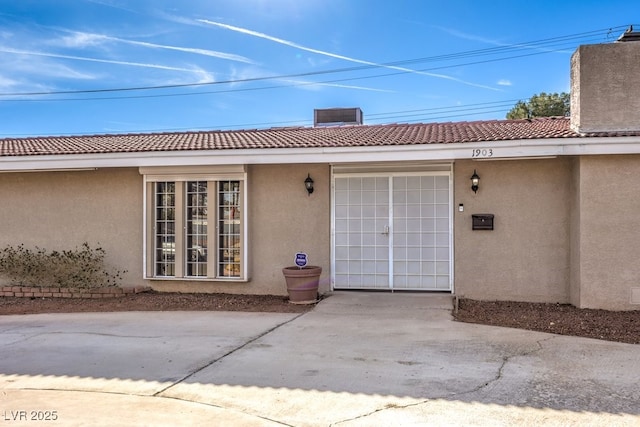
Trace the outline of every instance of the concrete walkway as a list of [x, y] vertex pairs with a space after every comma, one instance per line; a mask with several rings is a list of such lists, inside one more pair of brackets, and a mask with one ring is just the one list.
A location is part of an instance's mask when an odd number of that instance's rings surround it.
[[452, 322], [450, 296], [426, 294], [336, 293], [305, 314], [198, 312], [104, 313], [0, 316], [0, 425], [35, 425], [31, 417], [54, 418], [45, 425], [137, 425], [328, 426], [433, 425], [640, 425], [640, 346], [534, 332]]

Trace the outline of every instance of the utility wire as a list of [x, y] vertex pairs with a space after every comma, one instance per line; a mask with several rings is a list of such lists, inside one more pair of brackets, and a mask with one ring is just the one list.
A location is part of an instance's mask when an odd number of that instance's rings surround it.
[[[205, 86], [291, 78], [360, 71], [377, 68], [384, 68], [422, 62], [432, 62], [495, 55], [533, 49], [537, 52], [524, 54], [414, 70], [330, 80], [318, 82], [307, 82], [294, 84], [189, 93], [87, 98], [36, 99], [32, 100], [22, 99], [0, 100], [0, 102], [15, 101], [65, 101], [142, 98], [207, 94], [271, 89], [310, 85], [327, 84], [405, 74], [412, 72], [427, 72], [436, 70], [505, 60], [561, 51], [561, 50], [576, 47], [576, 43], [566, 44], [573, 40], [580, 40], [580, 44], [590, 41], [602, 42], [602, 32], [607, 30], [606, 37], [621, 28], [625, 28], [629, 26], [619, 26], [604, 30], [599, 30], [511, 45], [400, 61], [376, 65], [368, 65], [296, 74], [200, 83], [108, 89], [97, 89], [73, 91], [62, 91], [19, 93], [0, 93], [0, 97], [5, 96], [46, 96], [62, 94], [80, 94], [110, 92], [127, 92], [139, 90], [155, 90]], [[387, 122], [391, 119], [401, 119], [395, 123], [410, 123], [435, 121], [443, 119], [493, 113], [507, 113], [518, 100], [499, 101], [444, 107], [366, 114], [367, 121], [373, 124]], [[285, 121], [215, 126], [218, 130], [245, 129], [259, 127], [288, 126], [308, 126], [312, 124], [312, 120], [302, 119]], [[212, 130], [213, 126], [199, 127], [129, 131], [116, 133], [137, 133]], [[87, 132], [66, 135], [87, 135]], [[22, 136], [16, 134], [4, 136]]]
[[[389, 119], [403, 119], [402, 122], [408, 122], [418, 120], [423, 120], [425, 118], [432, 120], [440, 117], [432, 117], [445, 113], [453, 113], [464, 112], [468, 114], [463, 114], [461, 115], [474, 114], [480, 114], [491, 113], [499, 111], [508, 111], [513, 107], [513, 103], [504, 103], [495, 105], [469, 108], [457, 108], [447, 107], [427, 113], [425, 112], [410, 114], [391, 114], [383, 115], [379, 117], [370, 118], [368, 119], [377, 122], [388, 122]], [[421, 117], [422, 119], [407, 119], [410, 117]], [[493, 108], [493, 110], [487, 110], [487, 108]], [[495, 110], [495, 108], [500, 108], [500, 110]]]
[[[61, 102], [108, 100], [141, 99], [192, 96], [238, 92], [246, 92], [264, 90], [332, 84], [408, 74], [417, 72], [421, 73], [464, 66], [482, 64], [551, 53], [553, 51], [540, 51], [531, 53], [500, 58], [436, 67], [426, 68], [408, 71], [399, 71], [388, 73], [320, 81], [303, 82], [297, 83], [255, 87], [251, 87], [206, 91], [145, 95], [89, 97], [76, 98], [26, 99], [0, 99], [0, 102]], [[328, 71], [276, 77], [268, 77], [194, 84], [201, 86], [215, 84], [247, 82], [280, 78], [281, 79], [302, 76], [325, 74], [342, 71]], [[143, 89], [114, 89], [90, 91], [52, 92], [47, 94], [80, 93], [113, 92], [125, 90], [141, 90]], [[153, 89], [168, 88], [166, 87], [153, 87]], [[576, 47], [572, 45], [564, 48]], [[0, 96], [9, 96], [1, 93]], [[372, 68], [371, 65], [365, 68]]]
[[[541, 51], [535, 53], [446, 66], [381, 75], [384, 76], [409, 73], [413, 71], [423, 72], [510, 59], [538, 54], [548, 53], [558, 50], [557, 45], [572, 40], [582, 39], [588, 36], [593, 40], [592, 36], [601, 35], [605, 30], [609, 35], [613, 30], [617, 30], [628, 26], [620, 26], [610, 28], [544, 39], [535, 41], [461, 52], [450, 54], [419, 58], [379, 64], [326, 70], [312, 72], [241, 79], [234, 79], [211, 82], [120, 88], [59, 91], [25, 92], [0, 93], [2, 97], [25, 96], [44, 96], [72, 94], [106, 93], [185, 88], [237, 83], [247, 83], [268, 80], [307, 77], [328, 74], [360, 71], [375, 68], [385, 68], [417, 63], [443, 61], [464, 58], [493, 55], [523, 50], [536, 49]], [[92, 98], [80, 98], [88, 100], [117, 99], [124, 99], [141, 98], [142, 96], [134, 97]], [[179, 96], [192, 94], [166, 94], [162, 96]], [[75, 98], [64, 98], [57, 101], [76, 100]], [[338, 81], [358, 80], [358, 78], [337, 80]], [[576, 46], [572, 44], [562, 47], [564, 48]], [[214, 93], [212, 92], [198, 92], [198, 94]], [[0, 101], [19, 101], [14, 99]], [[557, 49], [548, 49], [555, 46]]]
[[452, 118], [472, 116], [475, 115], [494, 113], [504, 113], [508, 112], [511, 108], [506, 108], [504, 109], [500, 109], [480, 111], [475, 112], [471, 113], [455, 114], [442, 115], [438, 116], [432, 116], [428, 118], [428, 120], [420, 119], [404, 120], [400, 123], [418, 123], [439, 121], [439, 120]]
[[[509, 99], [511, 100], [494, 101], [461, 105], [396, 111], [365, 114], [366, 123], [375, 124], [389, 123], [389, 119], [402, 119], [393, 121], [399, 123], [431, 122], [442, 119], [458, 117], [462, 117], [493, 113], [507, 113], [519, 99]], [[243, 123], [218, 126], [185, 127], [177, 128], [153, 129], [118, 132], [112, 134], [148, 133], [169, 132], [200, 131], [209, 131], [215, 128], [216, 130], [253, 129], [269, 127], [303, 127], [312, 125], [312, 120], [306, 118], [302, 119], [272, 122], [250, 123]], [[28, 134], [5, 134], [4, 137], [14, 137], [29, 136]], [[84, 135], [91, 134], [91, 132], [66, 133], [65, 135]]]

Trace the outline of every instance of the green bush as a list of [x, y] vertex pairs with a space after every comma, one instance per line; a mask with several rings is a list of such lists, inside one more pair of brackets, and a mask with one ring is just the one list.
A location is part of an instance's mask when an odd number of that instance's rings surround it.
[[22, 244], [16, 247], [8, 246], [0, 251], [0, 275], [9, 280], [12, 285], [27, 286], [78, 288], [93, 288], [119, 286], [125, 271], [108, 272], [104, 262], [105, 250], [100, 247], [93, 249], [85, 242], [77, 249], [61, 251], [49, 251], [37, 247], [33, 250], [26, 248]]

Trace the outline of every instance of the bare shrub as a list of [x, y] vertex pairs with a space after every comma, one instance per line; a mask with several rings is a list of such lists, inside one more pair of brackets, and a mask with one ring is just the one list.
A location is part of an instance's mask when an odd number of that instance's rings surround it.
[[0, 251], [0, 275], [9, 280], [12, 285], [27, 286], [77, 288], [93, 288], [119, 286], [123, 275], [127, 271], [117, 271], [113, 272], [106, 267], [104, 260], [106, 252], [102, 247], [93, 248], [86, 242], [72, 250], [54, 251], [50, 252], [42, 248], [29, 249], [21, 244], [16, 247], [8, 246]]

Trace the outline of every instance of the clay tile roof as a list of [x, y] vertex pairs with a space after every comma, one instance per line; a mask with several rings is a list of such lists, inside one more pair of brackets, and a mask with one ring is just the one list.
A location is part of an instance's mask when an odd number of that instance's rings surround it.
[[[0, 139], [0, 156], [13, 156], [117, 153], [163, 151], [301, 148], [316, 147], [352, 147], [459, 143], [489, 141], [501, 141], [525, 139], [574, 138], [596, 135], [581, 135], [571, 130], [568, 117], [555, 117], [523, 120], [502, 120], [417, 124], [390, 124], [307, 128], [303, 127], [254, 130], [186, 132], [174, 133], [90, 135], [86, 136], [64, 136]], [[607, 134], [606, 136], [623, 136]]]

